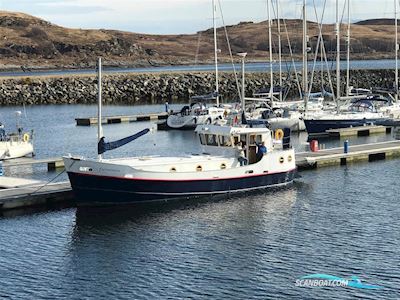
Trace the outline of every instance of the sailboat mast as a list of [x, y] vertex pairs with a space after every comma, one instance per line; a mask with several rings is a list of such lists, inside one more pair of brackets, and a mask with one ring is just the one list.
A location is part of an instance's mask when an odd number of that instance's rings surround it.
[[279, 91], [280, 101], [282, 101], [282, 77], [282, 51], [281, 34], [280, 15], [280, 0], [276, 0], [277, 20], [278, 38], [278, 42], [279, 70]]
[[337, 104], [337, 110], [339, 113], [339, 102], [341, 94], [340, 81], [341, 83], [340, 76], [340, 25], [339, 6], [339, 0], [336, 0], [336, 29], [337, 45], [337, 49], [336, 68], [336, 76], [337, 92], [336, 96]]
[[398, 7], [397, 1], [399, 0], [394, 0], [395, 20], [395, 85], [394, 83], [395, 91], [395, 99], [396, 103], [399, 99], [398, 91], [398, 82], [399, 78], [398, 65], [398, 53], [399, 49], [398, 38], [398, 17], [397, 13]]
[[[100, 56], [98, 59], [98, 144], [103, 136], [102, 123], [102, 60]], [[100, 154], [98, 154], [98, 159], [100, 160], [102, 159], [102, 155]]]
[[351, 19], [350, 12], [350, 0], [347, 0], [347, 17], [348, 21], [347, 32], [347, 65], [346, 84], [346, 96], [349, 96], [350, 82], [350, 55], [351, 31]]
[[307, 23], [306, 4], [306, 0], [303, 0], [303, 93], [305, 112], [307, 112], [308, 108], [308, 99], [309, 95], [308, 90], [308, 69], [307, 40]]
[[269, 45], [270, 73], [270, 94], [271, 106], [273, 102], [273, 92], [274, 88], [273, 75], [273, 62], [272, 43], [272, 26], [271, 13], [270, 0], [267, 0], [268, 23]]
[[218, 56], [217, 34], [216, 20], [216, 16], [217, 6], [215, 2], [215, 0], [212, 0], [213, 10], [213, 20], [214, 40], [214, 45], [215, 69], [215, 74], [216, 80], [215, 84], [216, 98], [216, 103], [218, 107], [219, 105], [219, 84]]

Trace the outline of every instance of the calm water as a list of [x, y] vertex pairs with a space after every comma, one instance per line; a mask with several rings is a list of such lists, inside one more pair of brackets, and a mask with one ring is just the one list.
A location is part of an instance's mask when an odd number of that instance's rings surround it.
[[[158, 67], [136, 68], [107, 68], [103, 71], [106, 73], [151, 73], [174, 72], [183, 72], [214, 71], [215, 67], [214, 65], [198, 65], [184, 66], [168, 66]], [[20, 71], [4, 72], [0, 72], [0, 76], [26, 76], [49, 75], [88, 74], [95, 74], [94, 70], [77, 69], [79, 70], [53, 70], [24, 72]], [[350, 68], [354, 70], [375, 69], [395, 69], [395, 60], [384, 59], [386, 60], [352, 60], [350, 63]], [[256, 63], [246, 63], [246, 72], [269, 72], [270, 64], [267, 62], [260, 62]], [[293, 71], [294, 69], [293, 65], [290, 61], [281, 63], [284, 71]], [[232, 64], [220, 64], [218, 68], [222, 71], [233, 71]], [[336, 70], [336, 62], [328, 62], [328, 66], [324, 63], [322, 67], [325, 69]], [[274, 72], [279, 71], [279, 63], [275, 61], [272, 64]], [[302, 69], [302, 62], [295, 62], [295, 66], [298, 71]], [[317, 61], [316, 66], [317, 71], [321, 68], [321, 63]], [[311, 60], [308, 65], [311, 71], [313, 67], [313, 62]], [[240, 71], [241, 65], [237, 64], [235, 66], [236, 71]], [[346, 62], [342, 61], [342, 69], [346, 68]]]
[[[329, 168], [301, 173], [302, 178], [289, 188], [250, 195], [244, 194], [228, 198], [213, 198], [195, 202], [164, 204], [145, 208], [67, 209], [36, 211], [10, 211], [0, 217], [0, 298], [17, 299], [165, 299], [169, 298], [228, 299], [398, 299], [400, 282], [399, 256], [400, 242], [400, 206], [398, 202], [400, 169], [398, 159], [381, 162]], [[95, 157], [96, 127], [76, 127], [74, 117], [95, 115], [95, 106], [45, 106], [27, 108], [26, 128], [35, 128], [36, 135], [35, 148], [38, 157], [59, 156], [69, 152]], [[195, 151], [195, 136], [190, 132], [157, 132], [109, 154], [115, 156], [145, 154], [180, 154], [184, 148], [187, 152]], [[294, 286], [297, 278], [312, 273], [324, 273], [344, 277], [355, 275], [366, 283], [383, 286], [383, 289], [372, 291], [349, 288], [302, 288]], [[146, 122], [105, 126], [105, 135], [112, 140], [152, 125]], [[56, 173], [47, 174], [45, 167], [19, 167], [5, 170], [7, 175], [25, 173], [27, 177], [46, 179], [54, 177]], [[105, 114], [129, 113], [161, 111], [163, 106], [122, 107], [105, 107]], [[1, 108], [1, 119], [12, 129], [14, 108]], [[356, 143], [388, 139], [387, 135], [351, 140]], [[293, 138], [299, 150], [305, 149], [306, 135]], [[342, 141], [327, 142], [327, 146], [337, 146]]]

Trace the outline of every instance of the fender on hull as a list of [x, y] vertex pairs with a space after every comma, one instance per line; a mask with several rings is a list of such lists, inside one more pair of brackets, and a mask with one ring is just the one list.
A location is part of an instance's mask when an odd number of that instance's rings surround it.
[[142, 203], [187, 198], [192, 198], [210, 195], [252, 191], [289, 184], [293, 181], [296, 169], [285, 172], [265, 174], [235, 178], [186, 181], [172, 181], [129, 179], [80, 174], [70, 172], [68, 174], [78, 205], [108, 205], [126, 203]]

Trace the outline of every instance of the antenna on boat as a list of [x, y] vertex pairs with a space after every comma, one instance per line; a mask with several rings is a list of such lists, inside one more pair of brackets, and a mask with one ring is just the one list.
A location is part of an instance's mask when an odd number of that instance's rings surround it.
[[[102, 123], [102, 60], [100, 56], [98, 59], [98, 67], [97, 65], [98, 71], [98, 118], [98, 142], [99, 144], [103, 136]], [[101, 160], [102, 158], [102, 154], [98, 154], [98, 160]]]
[[215, 65], [216, 87], [215, 85], [216, 97], [216, 103], [218, 107], [219, 105], [219, 83], [218, 64], [218, 53], [217, 36], [216, 17], [217, 6], [215, 2], [215, 0], [212, 1], [213, 9], [213, 20], [214, 40], [214, 47]]
[[243, 114], [245, 111], [245, 59], [247, 55], [247, 53], [238, 53], [237, 55], [241, 57], [242, 61], [242, 95], [241, 94], [242, 105], [241, 103]]

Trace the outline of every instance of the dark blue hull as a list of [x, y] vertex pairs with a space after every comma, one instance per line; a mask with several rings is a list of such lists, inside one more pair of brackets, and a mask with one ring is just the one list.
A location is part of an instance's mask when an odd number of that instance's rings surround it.
[[307, 131], [309, 135], [325, 134], [327, 130], [332, 129], [355, 127], [369, 125], [371, 124], [378, 125], [390, 126], [392, 120], [388, 119], [379, 118], [381, 119], [361, 119], [339, 120], [317, 120], [319, 119], [314, 120], [312, 119], [308, 120], [304, 120]]
[[140, 203], [169, 200], [183, 198], [199, 197], [209, 195], [231, 193], [262, 189], [287, 184], [292, 182], [294, 178], [296, 169], [280, 173], [267, 173], [260, 175], [223, 179], [199, 180], [182, 180], [176, 181], [150, 180], [119, 178], [98, 176], [75, 173], [68, 173], [69, 178], [78, 204], [85, 205], [106, 205], [126, 203]]

